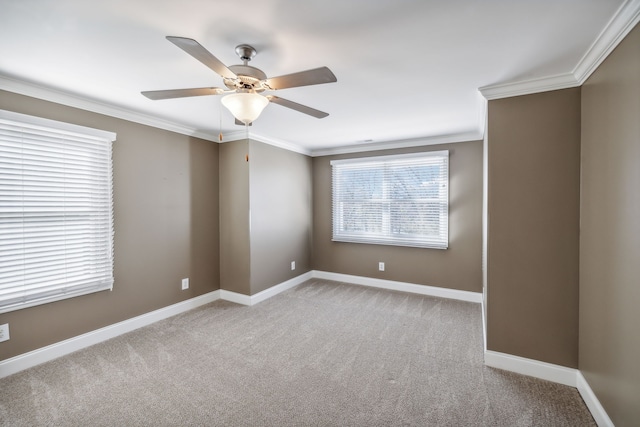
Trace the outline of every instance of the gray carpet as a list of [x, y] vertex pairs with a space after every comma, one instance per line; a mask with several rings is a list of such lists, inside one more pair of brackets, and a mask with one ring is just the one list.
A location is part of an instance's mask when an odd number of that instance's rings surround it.
[[5, 426], [478, 426], [591, 426], [595, 424], [576, 389], [483, 366], [481, 307], [476, 304], [382, 290], [326, 281], [312, 280], [252, 307], [218, 301], [0, 380], [0, 425]]

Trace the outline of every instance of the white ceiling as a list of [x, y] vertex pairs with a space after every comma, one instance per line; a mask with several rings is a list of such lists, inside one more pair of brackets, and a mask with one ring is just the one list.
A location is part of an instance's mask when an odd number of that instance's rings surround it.
[[542, 89], [576, 86], [588, 72], [589, 66], [614, 46], [624, 26], [637, 21], [640, 0], [324, 0], [246, 0], [242, 1], [166, 0], [0, 0], [0, 88], [77, 106], [216, 140], [221, 126], [227, 140], [246, 136], [244, 128], [234, 125], [232, 117], [215, 96], [155, 101], [143, 97], [139, 91], [223, 85], [221, 77], [165, 39], [167, 35], [194, 38], [227, 65], [241, 63], [234, 50], [239, 43], [252, 44], [259, 52], [250, 64], [261, 69], [270, 77], [327, 65], [337, 77], [337, 83], [280, 90], [278, 96], [330, 113], [329, 117], [320, 120], [277, 105], [269, 105], [249, 130], [250, 137], [312, 154], [333, 152], [354, 145], [370, 147], [409, 144], [419, 141], [453, 141], [483, 137], [486, 103], [478, 88], [490, 86], [482, 93], [524, 93]]

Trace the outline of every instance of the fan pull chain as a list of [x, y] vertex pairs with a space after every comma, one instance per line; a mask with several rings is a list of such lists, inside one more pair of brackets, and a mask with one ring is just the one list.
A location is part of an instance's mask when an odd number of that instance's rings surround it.
[[245, 125], [245, 126], [247, 145], [247, 152], [245, 156], [245, 161], [248, 162], [249, 162], [249, 151], [250, 147], [249, 136], [249, 126], [246, 122]]
[[221, 116], [222, 110], [220, 106], [219, 107], [219, 130], [220, 132], [218, 136], [219, 142], [222, 142], [223, 140], [222, 128], [221, 121]]

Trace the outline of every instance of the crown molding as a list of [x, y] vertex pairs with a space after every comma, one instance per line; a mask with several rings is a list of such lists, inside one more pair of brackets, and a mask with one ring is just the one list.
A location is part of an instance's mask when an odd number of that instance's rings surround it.
[[[219, 141], [219, 136], [197, 130], [187, 126], [134, 111], [100, 102], [96, 100], [64, 92], [48, 87], [6, 76], [0, 75], [0, 89], [15, 93], [88, 111], [161, 129], [218, 143], [222, 143], [246, 139], [248, 134], [244, 130], [228, 132], [223, 134], [223, 141]], [[292, 143], [256, 134], [249, 133], [249, 138], [291, 151], [310, 156], [310, 151]]]
[[223, 139], [221, 143], [229, 142], [246, 139], [261, 142], [267, 144], [290, 151], [309, 156], [311, 156], [311, 151], [305, 149], [295, 144], [257, 134], [252, 134], [250, 131], [248, 135], [245, 131], [237, 131], [222, 135]]
[[398, 140], [387, 141], [375, 143], [352, 145], [333, 148], [314, 150], [310, 153], [312, 157], [365, 152], [381, 150], [414, 147], [453, 143], [474, 141], [483, 139], [483, 133], [479, 131], [468, 132], [446, 135]]
[[[614, 15], [571, 72], [547, 77], [484, 86], [478, 89], [486, 100], [491, 100], [575, 87], [582, 85], [597, 68], [624, 38], [640, 22], [640, 0], [626, 0], [618, 9]], [[121, 119], [215, 142], [220, 142], [218, 136], [174, 122], [77, 95], [63, 92], [55, 89], [9, 77], [0, 75], [0, 89], [32, 97]], [[356, 145], [316, 150], [308, 150], [294, 143], [256, 134], [248, 136], [252, 139], [291, 151], [310, 156], [319, 156], [369, 151], [467, 141], [482, 139], [485, 118], [481, 117], [478, 131], [458, 134]], [[247, 138], [245, 131], [234, 131], [224, 135], [224, 143]]]
[[223, 137], [221, 142], [218, 137], [214, 142], [223, 143], [247, 139], [247, 135], [245, 131], [230, 131], [232, 132], [223, 133]]
[[312, 156], [312, 151], [306, 149], [296, 144], [281, 140], [257, 134], [249, 134], [249, 139], [261, 142], [280, 148], [308, 156]]
[[640, 21], [640, 0], [627, 0], [621, 6], [594, 42], [590, 47], [574, 69], [573, 74], [581, 86], [615, 48]]
[[530, 94], [581, 86], [587, 79], [635, 26], [640, 20], [640, 0], [626, 0], [619, 8], [571, 72], [547, 77], [489, 85], [478, 89], [487, 100], [492, 100]]
[[579, 83], [572, 73], [566, 73], [553, 76], [539, 78], [514, 82], [485, 86], [478, 89], [483, 96], [488, 100], [492, 100], [530, 94], [549, 91], [562, 89], [579, 86]]
[[27, 82], [6, 76], [0, 75], [0, 89], [15, 93], [80, 109], [149, 126], [211, 141], [218, 142], [218, 137], [180, 124], [116, 106], [107, 104], [88, 98], [68, 93], [33, 83]]

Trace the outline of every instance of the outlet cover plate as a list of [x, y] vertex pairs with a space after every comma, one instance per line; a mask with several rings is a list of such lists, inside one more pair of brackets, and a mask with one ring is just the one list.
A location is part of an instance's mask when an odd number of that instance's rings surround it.
[[189, 278], [185, 278], [183, 279], [182, 280], [181, 290], [185, 290], [189, 288]]
[[383, 262], [379, 262], [379, 271], [385, 271], [385, 263]]
[[9, 330], [9, 323], [0, 325], [0, 342], [7, 341], [10, 339]]

